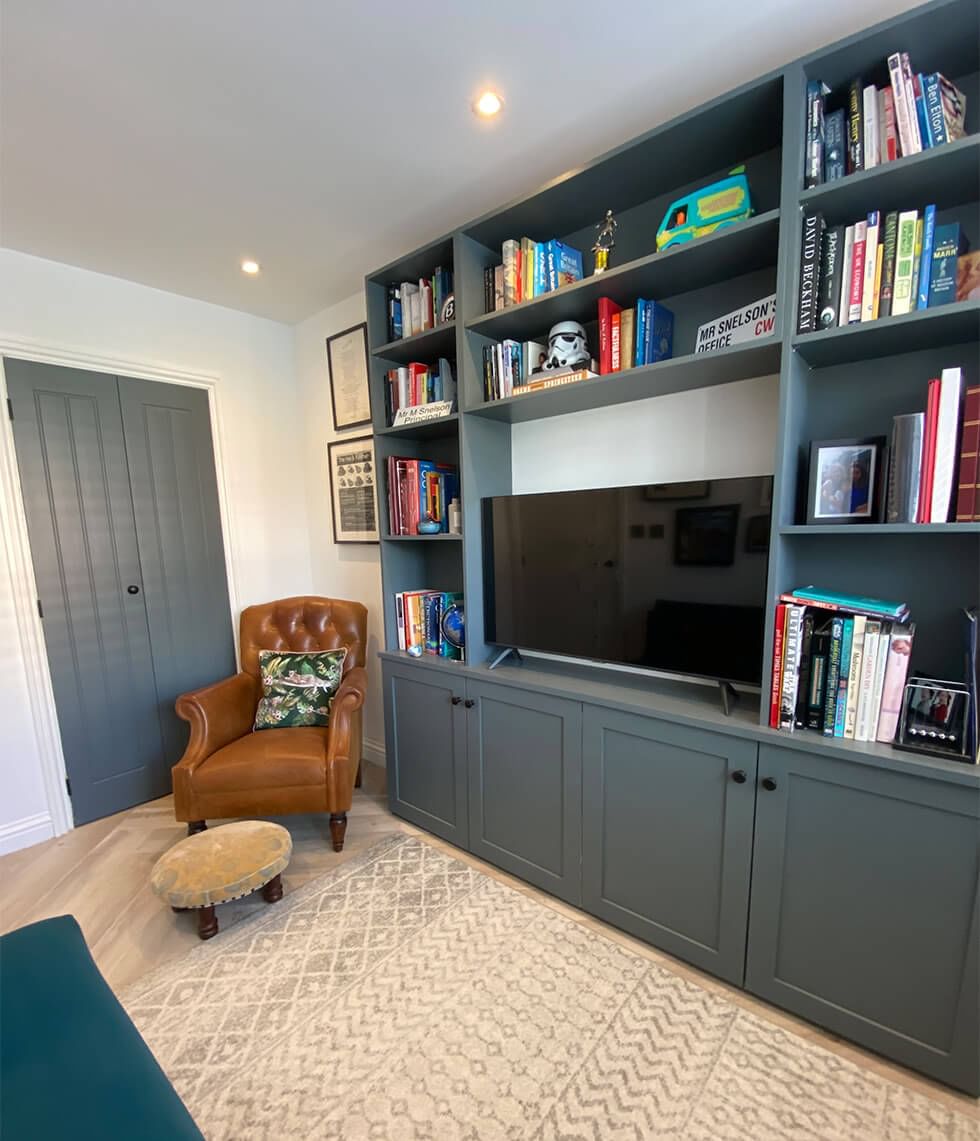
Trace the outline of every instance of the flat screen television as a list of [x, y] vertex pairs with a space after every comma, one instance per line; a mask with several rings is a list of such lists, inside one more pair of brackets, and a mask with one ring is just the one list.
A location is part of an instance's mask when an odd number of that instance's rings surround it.
[[507, 496], [483, 499], [483, 546], [486, 641], [495, 645], [713, 680], [757, 686], [761, 680], [772, 484], [771, 475]]

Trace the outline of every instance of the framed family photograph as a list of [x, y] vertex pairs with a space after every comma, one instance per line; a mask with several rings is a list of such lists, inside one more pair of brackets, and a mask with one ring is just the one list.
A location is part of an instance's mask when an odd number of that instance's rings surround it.
[[379, 542], [376, 490], [376, 468], [373, 437], [364, 437], [334, 442], [328, 445], [329, 470], [334, 536], [336, 543], [366, 543]]
[[343, 430], [368, 424], [371, 420], [367, 334], [366, 324], [362, 323], [327, 338], [326, 345], [331, 400], [335, 430]]
[[810, 448], [809, 475], [806, 520], [808, 524], [851, 524], [880, 522], [886, 472], [886, 438], [882, 437], [811, 442]]

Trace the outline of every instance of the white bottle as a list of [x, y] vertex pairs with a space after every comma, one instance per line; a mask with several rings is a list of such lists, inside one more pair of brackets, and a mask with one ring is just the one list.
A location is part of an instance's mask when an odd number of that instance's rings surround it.
[[452, 498], [448, 506], [448, 530], [450, 534], [461, 534], [461, 512], [460, 503], [458, 498]]

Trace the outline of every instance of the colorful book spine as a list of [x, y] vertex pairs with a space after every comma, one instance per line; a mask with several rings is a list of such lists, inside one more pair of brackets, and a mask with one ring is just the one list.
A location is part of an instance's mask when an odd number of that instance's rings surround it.
[[902, 68], [901, 53], [893, 53], [887, 59], [899, 145], [903, 156], [917, 153], [917, 148], [913, 149], [913, 138], [912, 134], [913, 120], [906, 94]]
[[780, 702], [779, 729], [793, 731], [796, 726], [796, 706], [799, 678], [802, 623], [805, 607], [796, 605], [789, 608], [784, 636], [784, 654], [783, 677]]
[[849, 175], [864, 170], [863, 84], [860, 78], [855, 78], [849, 86], [847, 116], [848, 138], [848, 162], [847, 167]]
[[611, 372], [622, 371], [622, 311], [612, 313], [611, 324]]
[[807, 87], [806, 158], [804, 176], [804, 188], [814, 187], [824, 182], [824, 105], [825, 97], [829, 92], [829, 88], [820, 81], [809, 81]]
[[829, 649], [822, 730], [824, 736], [832, 737], [834, 733], [835, 719], [839, 690], [845, 621], [842, 617], [835, 617], [831, 624], [831, 636]]
[[843, 275], [842, 270], [843, 249], [845, 240], [845, 226], [835, 226], [827, 229], [824, 234], [820, 263], [820, 280], [818, 306], [818, 328], [831, 328], [836, 326], [838, 322]]
[[635, 308], [621, 310], [620, 319], [620, 346], [622, 366], [623, 370], [633, 369], [635, 362]]
[[924, 432], [922, 467], [920, 484], [917, 523], [928, 523], [932, 521], [931, 514], [933, 476], [938, 420], [940, 381], [937, 377], [928, 382]]
[[862, 221], [855, 224], [851, 276], [849, 287], [849, 299], [848, 324], [861, 322], [864, 274], [866, 251], [867, 221]]
[[916, 211], [906, 211], [899, 214], [894, 282], [891, 307], [891, 314], [895, 316], [910, 313], [912, 306], [912, 298], [911, 289], [914, 265], [916, 226], [918, 216]]
[[852, 223], [845, 228], [844, 241], [841, 264], [841, 285], [839, 309], [837, 320], [837, 325], [842, 327], [848, 325], [850, 298], [850, 288], [853, 265], [853, 251], [855, 227]]
[[914, 100], [916, 112], [916, 120], [923, 149], [928, 149], [933, 146], [929, 130], [929, 126], [921, 74], [916, 74], [912, 78]]
[[830, 637], [827, 632], [813, 632], [809, 654], [809, 667], [805, 676], [801, 673], [800, 687], [806, 689], [805, 720], [798, 719], [798, 725], [804, 725], [808, 729], [822, 732], [825, 713], [826, 691], [829, 674], [829, 659]]
[[866, 623], [859, 685], [854, 740], [859, 741], [866, 741], [870, 739], [871, 708], [875, 670], [877, 661], [877, 649], [883, 623], [878, 620], [869, 619]]
[[646, 331], [648, 322], [648, 302], [638, 298], [636, 310], [635, 366], [639, 367], [647, 363], [645, 355]]
[[855, 734], [858, 700], [863, 660], [863, 650], [867, 618], [863, 615], [854, 615], [850, 664], [848, 672], [848, 685], [845, 708], [844, 739], [855, 739]]
[[902, 153], [907, 154], [920, 153], [923, 148], [923, 141], [919, 132], [918, 117], [915, 100], [913, 75], [908, 52], [901, 52], [901, 71], [907, 109], [909, 117], [910, 150]]
[[821, 605], [856, 613], [863, 613], [868, 616], [903, 621], [908, 612], [908, 607], [906, 603], [821, 590], [808, 586], [797, 588], [791, 592], [780, 596], [780, 601], [800, 602], [806, 605]]
[[962, 368], [955, 367], [943, 369], [940, 380], [936, 434], [930, 521], [941, 523], [948, 521], [952, 499], [956, 463], [958, 456], [959, 423], [962, 394]]
[[872, 741], [876, 740], [877, 728], [879, 720], [883, 694], [884, 681], [889, 653], [892, 627], [891, 623], [884, 623], [879, 638], [874, 674], [867, 740]]
[[893, 161], [898, 157], [898, 137], [895, 113], [894, 97], [891, 87], [883, 89], [880, 93], [881, 121], [881, 163]]
[[874, 298], [880, 223], [880, 213], [876, 209], [867, 215], [863, 275], [861, 294], [860, 318], [862, 322], [871, 321], [874, 317]]
[[928, 308], [956, 301], [956, 286], [957, 260], [960, 253], [962, 240], [959, 223], [948, 223], [934, 227], [933, 249], [928, 300]]
[[964, 401], [955, 513], [955, 522], [980, 521], [980, 386], [967, 387]]
[[800, 283], [797, 332], [801, 334], [814, 331], [817, 327], [817, 313], [820, 253], [823, 232], [825, 227], [824, 219], [821, 211], [804, 214], [800, 266]]
[[879, 124], [877, 90], [874, 85], [869, 85], [863, 88], [862, 97], [863, 119], [863, 156], [865, 169], [870, 169], [879, 164], [880, 154]]
[[772, 666], [770, 697], [769, 726], [774, 729], [779, 729], [780, 702], [784, 660], [784, 642], [786, 619], [790, 606], [786, 603], [779, 603], [776, 608], [774, 622]]
[[824, 181], [829, 182], [838, 180], [846, 176], [846, 139], [845, 116], [842, 108], [824, 117]]
[[928, 308], [934, 246], [936, 209], [935, 204], [926, 205], [923, 215], [922, 243], [919, 264], [919, 273], [916, 291], [916, 308], [920, 310]]
[[613, 315], [621, 311], [621, 307], [606, 296], [598, 299], [599, 355], [599, 375], [605, 375], [613, 372], [612, 355], [612, 323]]
[[919, 493], [921, 478], [925, 413], [912, 413], [895, 416], [888, 458], [889, 465], [886, 504], [886, 520], [889, 524], [918, 522]]
[[945, 119], [943, 109], [940, 77], [936, 72], [921, 77], [927, 122], [932, 146], [940, 145], [948, 141]]
[[853, 617], [844, 617], [843, 622], [843, 630], [841, 643], [839, 675], [834, 715], [833, 736], [837, 738], [843, 738], [844, 733], [849, 673], [850, 669], [854, 622]]
[[914, 634], [914, 625], [898, 625], [893, 627], [890, 638], [881, 697], [881, 704], [876, 728], [875, 739], [880, 742], [889, 743], [895, 739], [903, 702], [906, 678], [908, 673]]
[[645, 340], [644, 351], [645, 364], [651, 364], [672, 358], [674, 319], [673, 312], [657, 301], [648, 301], [646, 305], [647, 317], [644, 333]]
[[915, 238], [913, 253], [913, 269], [909, 308], [910, 313], [916, 309], [921, 263], [924, 226], [923, 218], [919, 216], [916, 221]]

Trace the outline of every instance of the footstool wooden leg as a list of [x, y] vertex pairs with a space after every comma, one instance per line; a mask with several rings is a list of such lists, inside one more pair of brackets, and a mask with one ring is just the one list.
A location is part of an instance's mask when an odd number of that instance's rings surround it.
[[346, 812], [330, 814], [329, 822], [333, 851], [338, 852], [343, 850], [345, 834], [347, 825], [347, 816]]
[[263, 899], [270, 904], [281, 900], [283, 893], [283, 887], [280, 873], [263, 886], [262, 891]]
[[209, 939], [217, 934], [219, 929], [214, 906], [211, 906], [198, 909], [198, 931], [199, 937], [203, 940]]
[[187, 831], [189, 836], [205, 831], [207, 828], [206, 822], [202, 820], [188, 822]]

